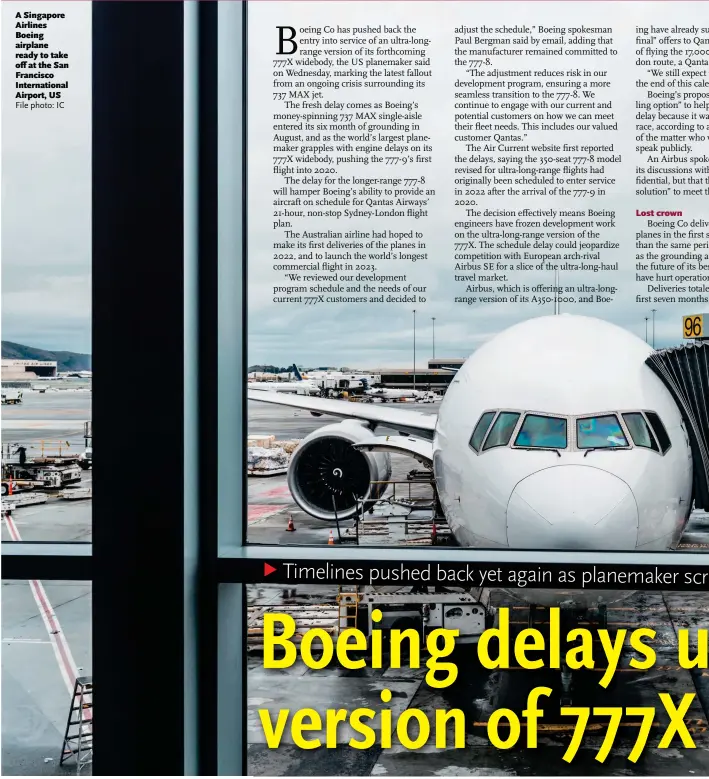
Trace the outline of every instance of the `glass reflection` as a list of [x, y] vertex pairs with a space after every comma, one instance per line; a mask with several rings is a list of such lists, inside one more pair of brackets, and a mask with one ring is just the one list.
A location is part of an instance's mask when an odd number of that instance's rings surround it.
[[532, 448], [548, 448], [563, 449], [567, 447], [567, 420], [563, 418], [551, 417], [529, 414], [525, 418], [515, 442], [516, 446]]
[[577, 444], [579, 449], [625, 447], [629, 445], [616, 415], [604, 415], [602, 416], [584, 418], [577, 421]]

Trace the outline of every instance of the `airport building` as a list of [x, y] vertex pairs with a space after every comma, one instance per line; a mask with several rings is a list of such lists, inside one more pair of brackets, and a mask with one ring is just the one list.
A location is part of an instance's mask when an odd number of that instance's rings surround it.
[[442, 392], [447, 389], [455, 375], [453, 372], [440, 369], [447, 368], [458, 370], [466, 360], [461, 358], [440, 359], [436, 358], [428, 361], [427, 368], [415, 369], [401, 369], [381, 368], [366, 372], [381, 375], [381, 382], [385, 387], [393, 389], [410, 389], [415, 388], [421, 390]]
[[465, 362], [465, 358], [436, 358], [428, 360], [428, 369], [433, 370], [443, 368], [449, 368], [457, 370], [460, 369]]
[[40, 378], [52, 378], [57, 376], [57, 361], [51, 361], [27, 360], [13, 359], [2, 359], [1, 368], [1, 377], [2, 381], [7, 381], [30, 380]]

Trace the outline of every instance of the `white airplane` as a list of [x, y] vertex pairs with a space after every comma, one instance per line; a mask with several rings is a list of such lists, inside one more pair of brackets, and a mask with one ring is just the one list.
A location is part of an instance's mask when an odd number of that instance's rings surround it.
[[265, 391], [311, 396], [320, 394], [320, 388], [315, 381], [303, 379], [296, 366], [291, 366], [297, 378], [293, 381], [254, 381], [248, 383], [248, 390]]
[[[433, 468], [441, 505], [452, 533], [461, 546], [478, 548], [666, 551], [675, 548], [691, 513], [693, 500], [693, 457], [680, 410], [666, 386], [645, 362], [653, 350], [630, 332], [600, 319], [564, 314], [530, 319], [497, 335], [472, 354], [454, 378], [435, 416], [397, 406], [348, 404], [322, 399], [277, 398], [266, 393], [248, 393], [249, 399], [293, 406], [346, 420], [317, 429], [303, 440], [289, 464], [288, 481], [294, 499], [305, 512], [324, 520], [351, 517], [359, 510], [355, 497], [371, 502], [381, 495], [382, 486], [370, 484], [391, 477], [390, 452], [406, 453]], [[543, 607], [571, 602], [579, 609], [622, 600], [633, 591], [556, 591], [528, 588], [511, 590], [510, 595]], [[374, 435], [379, 425], [398, 431], [398, 435]]]
[[92, 371], [68, 371], [60, 374], [59, 377], [62, 378], [92, 378]]
[[411, 399], [423, 399], [428, 393], [416, 390], [406, 390], [393, 389], [382, 387], [366, 390], [364, 394], [369, 397], [374, 398], [379, 398], [382, 402]]
[[381, 376], [372, 374], [353, 372], [331, 371], [311, 371], [306, 373], [302, 378], [315, 379], [338, 378], [345, 378], [351, 380], [364, 380], [370, 383], [379, 383], [381, 380]]

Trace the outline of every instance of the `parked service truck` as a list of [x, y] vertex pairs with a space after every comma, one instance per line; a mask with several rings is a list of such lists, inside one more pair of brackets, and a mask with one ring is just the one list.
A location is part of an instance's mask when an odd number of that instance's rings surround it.
[[91, 421], [84, 422], [84, 428], [85, 450], [79, 457], [78, 462], [79, 466], [84, 470], [92, 469], [92, 425]]

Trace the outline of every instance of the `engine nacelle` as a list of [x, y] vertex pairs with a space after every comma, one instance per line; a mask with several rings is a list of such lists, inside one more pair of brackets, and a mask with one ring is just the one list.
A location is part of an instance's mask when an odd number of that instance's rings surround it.
[[351, 445], [364, 441], [371, 435], [365, 423], [354, 420], [347, 421], [325, 426], [307, 436], [294, 452], [290, 461], [287, 478], [289, 487], [295, 502], [309, 515], [322, 520], [332, 521], [350, 518], [362, 509], [363, 500], [365, 510], [384, 493], [387, 485], [370, 483], [388, 481], [391, 475], [391, 461], [388, 453], [359, 451]]

